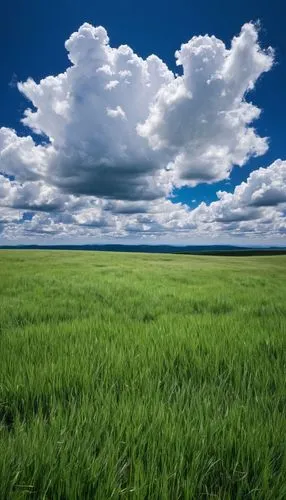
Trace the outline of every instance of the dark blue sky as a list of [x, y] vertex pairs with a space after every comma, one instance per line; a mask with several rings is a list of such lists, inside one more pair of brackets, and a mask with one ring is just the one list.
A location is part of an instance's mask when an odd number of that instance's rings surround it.
[[236, 2], [221, 0], [205, 0], [204, 2], [180, 0], [169, 2], [147, 0], [143, 1], [120, 1], [98, 2], [90, 0], [50, 0], [45, 2], [40, 0], [19, 0], [2, 3], [0, 26], [1, 67], [0, 82], [0, 125], [16, 128], [21, 133], [23, 129], [19, 122], [27, 103], [15, 87], [15, 80], [26, 80], [30, 75], [37, 81], [43, 77], [64, 71], [69, 64], [63, 42], [85, 21], [95, 25], [102, 25], [107, 29], [113, 46], [125, 43], [129, 45], [140, 55], [144, 57], [154, 52], [174, 70], [174, 53], [182, 43], [199, 34], [214, 34], [228, 45], [232, 37], [237, 34], [244, 23], [251, 20], [261, 20], [260, 44], [265, 47], [271, 45], [276, 51], [276, 63], [271, 72], [263, 76], [249, 98], [262, 110], [262, 114], [256, 125], [260, 135], [270, 137], [270, 147], [268, 153], [262, 157], [252, 160], [242, 168], [234, 168], [230, 180], [211, 185], [200, 185], [193, 189], [185, 188], [176, 194], [176, 199], [189, 203], [193, 206], [204, 200], [209, 202], [216, 198], [215, 193], [218, 189], [233, 191], [234, 186], [247, 178], [252, 169], [268, 165], [277, 158], [286, 158], [284, 119], [286, 112], [285, 90], [286, 86], [286, 49], [285, 32], [286, 4], [285, 0], [243, 0]]

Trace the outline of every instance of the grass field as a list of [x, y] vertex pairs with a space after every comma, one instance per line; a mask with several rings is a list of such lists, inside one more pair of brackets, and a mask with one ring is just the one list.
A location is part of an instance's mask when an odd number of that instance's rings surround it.
[[285, 455], [286, 405], [285, 376], [286, 354], [286, 257], [221, 257], [45, 251], [0, 251], [0, 500], [35, 498], [51, 500], [128, 498], [141, 499], [258, 499], [281, 500], [286, 498], [286, 459]]

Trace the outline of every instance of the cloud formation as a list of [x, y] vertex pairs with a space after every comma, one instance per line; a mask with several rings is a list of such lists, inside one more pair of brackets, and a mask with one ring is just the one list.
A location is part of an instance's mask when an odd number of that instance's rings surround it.
[[285, 234], [286, 223], [285, 219], [286, 207], [286, 161], [278, 160], [267, 168], [260, 168], [250, 174], [247, 180], [236, 187], [233, 193], [218, 191], [217, 195], [219, 199], [209, 205], [202, 203], [197, 208], [192, 211], [192, 216], [198, 225], [204, 225], [206, 229], [210, 227], [218, 232], [225, 232], [232, 233], [233, 235], [246, 232], [267, 233], [273, 233], [276, 229], [277, 234]]
[[211, 183], [228, 178], [234, 165], [243, 166], [250, 157], [264, 154], [268, 147], [267, 138], [260, 137], [252, 124], [259, 117], [260, 111], [250, 100], [250, 92], [261, 75], [272, 68], [274, 57], [272, 48], [262, 49], [258, 42], [258, 27], [251, 23], [245, 24], [229, 48], [214, 36], [197, 36], [182, 45], [175, 55], [180, 74], [175, 74], [155, 54], [143, 59], [126, 45], [112, 47], [105, 29], [85, 23], [65, 43], [70, 64], [64, 73], [46, 77], [37, 83], [31, 78], [18, 85], [19, 90], [31, 103], [32, 107], [26, 110], [22, 121], [34, 134], [20, 137], [14, 130], [4, 127], [0, 128], [0, 225], [3, 237], [18, 238], [33, 235], [55, 235], [59, 237], [97, 237], [146, 236], [155, 237], [178, 233], [187, 237], [191, 234], [218, 234], [225, 231], [235, 234], [247, 231], [251, 224], [269, 226], [271, 220], [280, 235], [283, 227], [281, 212], [286, 202], [285, 189], [285, 162], [278, 161], [267, 169], [260, 169], [252, 173], [247, 181], [236, 188], [233, 194], [218, 192], [218, 201], [208, 205], [202, 204], [193, 211], [186, 205], [171, 203], [173, 187], [193, 186], [201, 182]]
[[[15, 208], [2, 208], [0, 212], [0, 224], [6, 238], [20, 240], [37, 236], [43, 237], [74, 238], [123, 238], [127, 237], [157, 239], [176, 237], [185, 241], [189, 238], [197, 238], [248, 237], [250, 233], [253, 238], [260, 237], [272, 239], [286, 237], [286, 161], [278, 160], [266, 168], [261, 168], [251, 173], [247, 180], [236, 187], [233, 193], [217, 191], [218, 200], [208, 204], [202, 203], [193, 210], [181, 203], [174, 204], [171, 200], [157, 200], [141, 202], [102, 199], [97, 197], [65, 195], [53, 211], [50, 206], [58, 200], [56, 193], [46, 193], [40, 184], [35, 183], [34, 189], [40, 189], [37, 197], [26, 198], [26, 203], [18, 202], [23, 199], [22, 188], [26, 193], [25, 187], [5, 179], [6, 188], [10, 185], [11, 193], [7, 190], [5, 200], [9, 200], [6, 204]], [[37, 205], [43, 208], [27, 219], [23, 216], [28, 209], [32, 210], [30, 203], [34, 198], [39, 200]], [[278, 197], [273, 198], [274, 191]]]
[[229, 50], [218, 38], [206, 36], [194, 37], [176, 52], [177, 65], [182, 67], [182, 76], [175, 76], [157, 56], [151, 55], [145, 61], [125, 45], [115, 48], [111, 46], [105, 29], [85, 23], [67, 41], [65, 45], [72, 65], [63, 73], [56, 76], [49, 76], [37, 83], [31, 78], [17, 87], [33, 105], [33, 109], [26, 109], [23, 123], [36, 133], [48, 138], [48, 145], [36, 145], [31, 137], [18, 137], [14, 131], [3, 128], [0, 135], [1, 169], [21, 180], [41, 179], [70, 193], [129, 200], [151, 200], [167, 195], [174, 185], [188, 184], [193, 185], [202, 181], [212, 182], [226, 178], [234, 164], [243, 165], [251, 155], [261, 155], [267, 150], [267, 140], [258, 136], [251, 124], [259, 116], [260, 110], [245, 99], [248, 91], [253, 88], [260, 75], [271, 68], [273, 61], [272, 49], [262, 50], [259, 46], [257, 28], [252, 24], [244, 25], [239, 36], [234, 38]]

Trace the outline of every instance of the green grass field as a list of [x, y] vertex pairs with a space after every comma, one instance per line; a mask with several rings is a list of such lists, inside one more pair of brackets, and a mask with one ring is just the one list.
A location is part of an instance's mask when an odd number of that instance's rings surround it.
[[286, 257], [222, 257], [45, 251], [0, 251], [0, 500], [35, 498], [51, 500], [128, 498], [141, 499], [258, 499], [281, 500], [286, 498], [286, 459], [285, 455], [286, 405], [285, 376], [286, 352]]

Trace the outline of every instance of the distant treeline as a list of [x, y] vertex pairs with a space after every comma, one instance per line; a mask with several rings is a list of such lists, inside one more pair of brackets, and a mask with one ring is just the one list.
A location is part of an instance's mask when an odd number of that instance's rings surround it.
[[10, 246], [12, 245], [1, 246], [0, 249], [35, 250], [60, 250], [97, 251], [128, 252], [178, 254], [229, 256], [241, 256], [274, 255], [279, 255], [286, 254], [286, 248], [276, 247], [240, 247], [228, 245], [205, 245], [183, 246], [161, 245], [131, 245], [109, 244], [104, 245], [96, 244], [91, 244], [89, 245], [24, 245]]
[[223, 251], [219, 250], [215, 251], [188, 252], [183, 251], [178, 253], [186, 255], [198, 255], [221, 256], [259, 256], [268, 255], [266, 256], [275, 255], [286, 255], [286, 249], [239, 249], [241, 250], [235, 250]]

